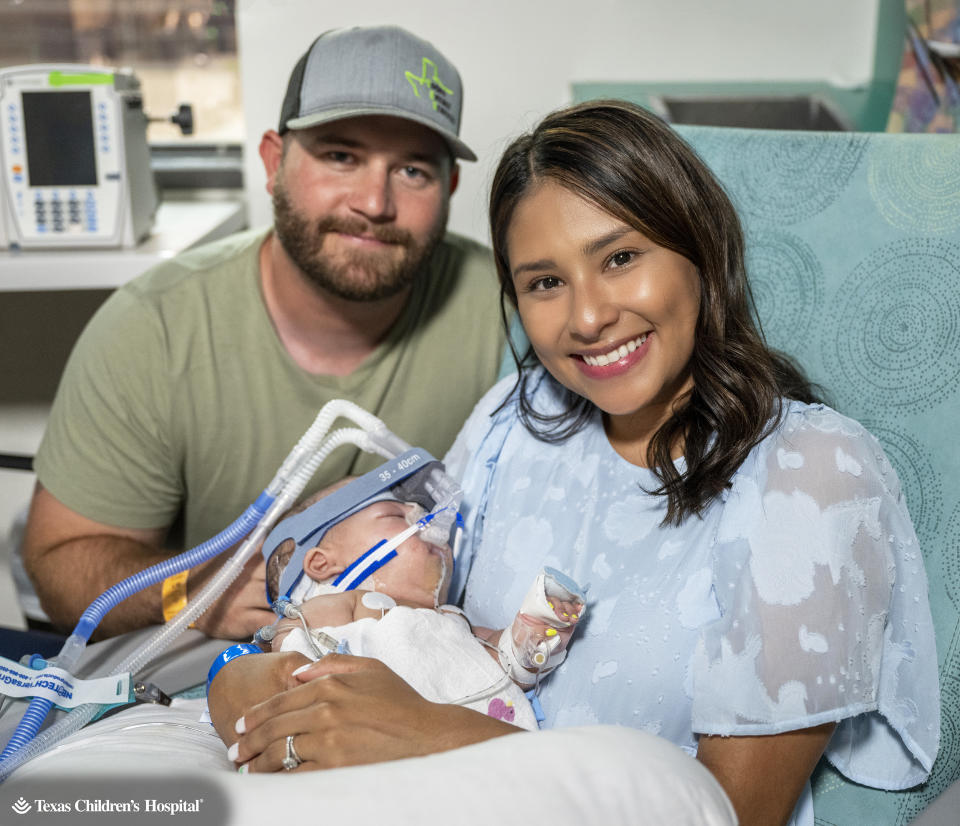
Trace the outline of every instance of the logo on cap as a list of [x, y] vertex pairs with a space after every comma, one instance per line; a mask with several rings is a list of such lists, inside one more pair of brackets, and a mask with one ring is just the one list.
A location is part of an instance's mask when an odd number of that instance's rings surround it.
[[420, 98], [420, 87], [426, 87], [433, 108], [453, 123], [455, 120], [453, 115], [450, 111], [450, 104], [445, 95], [453, 95], [453, 90], [446, 87], [439, 78], [437, 65], [427, 57], [423, 57], [421, 71], [419, 76], [409, 70], [405, 70], [405, 75], [416, 96]]

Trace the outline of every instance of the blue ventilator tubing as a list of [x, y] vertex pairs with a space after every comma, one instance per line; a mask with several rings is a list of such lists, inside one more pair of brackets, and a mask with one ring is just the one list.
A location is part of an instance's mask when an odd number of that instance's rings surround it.
[[[71, 636], [87, 641], [104, 616], [118, 604], [134, 594], [175, 574], [191, 568], [216, 556], [246, 537], [256, 526], [276, 498], [264, 492], [232, 524], [215, 536], [192, 549], [148, 568], [114, 585], [94, 600], [81, 616]], [[0, 757], [0, 777], [2, 777], [3, 761], [35, 738], [54, 704], [51, 700], [34, 696]]]
[[[381, 420], [349, 401], [338, 399], [326, 403], [308, 430], [284, 461], [273, 480], [243, 515], [218, 535], [185, 553], [151, 567], [108, 589], [89, 606], [57, 656], [47, 663], [71, 672], [81, 657], [89, 638], [105, 614], [129, 596], [172, 575], [208, 560], [246, 538], [238, 553], [196, 596], [190, 605], [170, 620], [144, 646], [118, 664], [112, 674], [134, 673], [169, 642], [170, 633], [180, 633], [191, 619], [201, 615], [239, 573], [234, 562], [248, 547], [261, 530], [269, 531], [270, 522], [285, 506], [290, 507], [329, 452], [344, 444], [351, 444], [391, 460], [410, 450], [410, 446], [389, 431]], [[46, 730], [40, 730], [54, 703], [35, 697], [0, 757], [0, 784], [19, 766], [94, 719], [114, 704], [80, 704]], [[338, 416], [352, 419], [360, 428], [342, 428], [330, 434], [330, 429]]]

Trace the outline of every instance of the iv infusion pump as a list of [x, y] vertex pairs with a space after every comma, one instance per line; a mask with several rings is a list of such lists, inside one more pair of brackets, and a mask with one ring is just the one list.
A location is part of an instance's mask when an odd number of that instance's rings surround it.
[[100, 247], [133, 247], [150, 231], [159, 202], [146, 139], [147, 117], [143, 110], [139, 81], [131, 71], [92, 66], [64, 64], [40, 64], [0, 69], [0, 160], [3, 168], [0, 177], [0, 249], [42, 249]]

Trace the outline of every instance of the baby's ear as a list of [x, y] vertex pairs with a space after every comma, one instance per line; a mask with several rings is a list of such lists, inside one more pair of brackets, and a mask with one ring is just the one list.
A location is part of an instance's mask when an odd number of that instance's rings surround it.
[[343, 571], [345, 566], [337, 561], [333, 553], [322, 546], [317, 546], [308, 550], [304, 558], [303, 571], [312, 579], [318, 581], [325, 581], [335, 576]]

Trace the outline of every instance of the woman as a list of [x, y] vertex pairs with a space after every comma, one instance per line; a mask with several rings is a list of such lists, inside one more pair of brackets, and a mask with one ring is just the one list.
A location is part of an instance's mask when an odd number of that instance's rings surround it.
[[[549, 724], [621, 723], [654, 732], [696, 755], [723, 785], [743, 823], [813, 822], [807, 778], [822, 754], [855, 781], [885, 788], [906, 788], [925, 779], [936, 753], [940, 725], [936, 661], [922, 559], [897, 481], [877, 442], [857, 424], [816, 402], [813, 390], [795, 367], [767, 347], [752, 318], [739, 221], [723, 190], [691, 149], [657, 118], [626, 102], [591, 102], [553, 114], [506, 150], [490, 193], [492, 238], [503, 294], [517, 309], [532, 348], [519, 377], [496, 386], [477, 407], [447, 458], [448, 470], [462, 477], [470, 540], [459, 561], [453, 596], [463, 589], [465, 610], [490, 628], [505, 624], [532, 572], [549, 563], [588, 583], [589, 616], [564, 665], [540, 694]], [[444, 717], [446, 726], [415, 726], [427, 710], [405, 693], [392, 712], [389, 736], [366, 728], [363, 751], [382, 744], [390, 756], [434, 751], [505, 733], [478, 719]], [[301, 731], [334, 730], [309, 711], [328, 689], [314, 684], [309, 695], [279, 698], [253, 711], [253, 726], [279, 711], [297, 713]], [[347, 668], [371, 707], [390, 707], [391, 677], [367, 665], [332, 661], [306, 676]], [[248, 748], [254, 755], [272, 739], [264, 736]]]

